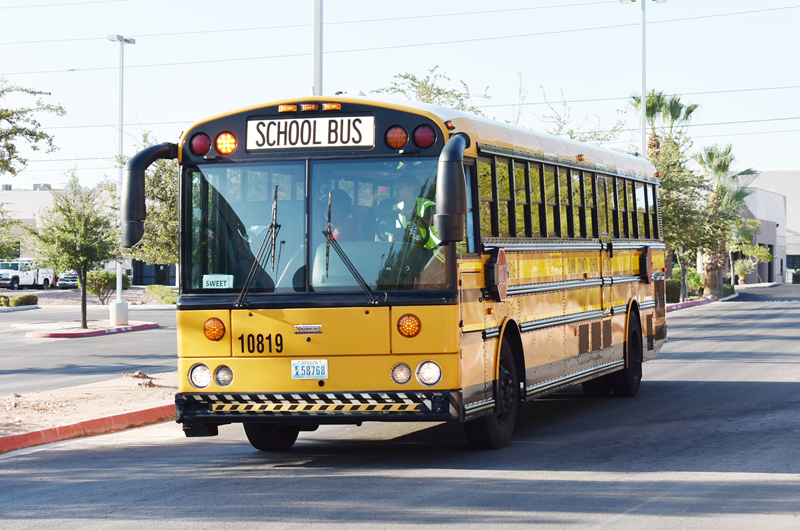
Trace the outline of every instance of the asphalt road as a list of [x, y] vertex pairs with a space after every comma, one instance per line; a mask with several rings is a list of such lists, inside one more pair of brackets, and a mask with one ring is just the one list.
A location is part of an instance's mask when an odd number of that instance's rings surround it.
[[[175, 371], [177, 366], [176, 317], [174, 306], [151, 308], [129, 306], [129, 320], [155, 322], [161, 325], [158, 329], [95, 337], [62, 339], [26, 339], [25, 334], [43, 323], [80, 320], [80, 306], [44, 307], [40, 309], [0, 313], [0, 395], [13, 392], [22, 393], [61, 388], [116, 378], [122, 373], [140, 370], [153, 373]], [[108, 306], [88, 306], [88, 320], [109, 319]]]
[[[716, 303], [669, 313], [670, 339], [658, 360], [645, 364], [643, 386], [637, 398], [585, 398], [576, 388], [530, 404], [527, 426], [504, 451], [479, 452], [468, 449], [457, 424], [367, 424], [361, 427], [325, 427], [303, 434], [292, 452], [281, 454], [259, 453], [249, 446], [239, 425], [221, 427], [219, 438], [185, 439], [176, 424], [169, 423], [100, 437], [77, 440], [0, 456], [0, 528], [127, 528], [145, 525], [161, 528], [386, 528], [431, 527], [477, 529], [500, 526], [512, 528], [737, 528], [800, 528], [800, 302], [754, 301]], [[792, 286], [750, 294], [790, 298]]]

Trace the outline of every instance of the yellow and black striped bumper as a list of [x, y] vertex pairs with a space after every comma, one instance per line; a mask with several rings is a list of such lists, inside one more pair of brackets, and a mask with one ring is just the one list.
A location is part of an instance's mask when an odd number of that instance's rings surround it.
[[214, 394], [182, 393], [176, 394], [176, 422], [181, 423], [226, 423], [259, 421], [319, 424], [334, 424], [359, 423], [365, 421], [445, 421], [459, 418], [460, 402], [460, 392], [413, 391], [409, 392], [292, 393], [250, 394]]

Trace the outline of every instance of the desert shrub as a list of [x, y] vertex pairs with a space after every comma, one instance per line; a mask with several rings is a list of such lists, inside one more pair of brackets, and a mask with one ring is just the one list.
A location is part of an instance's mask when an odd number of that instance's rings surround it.
[[38, 305], [38, 296], [31, 294], [26, 294], [11, 298], [9, 305], [12, 307], [27, 306]]
[[666, 283], [666, 303], [676, 303], [680, 302], [680, 280], [672, 280], [668, 279], [665, 283]]
[[[106, 304], [116, 290], [116, 271], [108, 270], [92, 270], [87, 275], [87, 292], [93, 294], [97, 295], [99, 300], [102, 305]], [[131, 279], [126, 275], [122, 275], [123, 290], [129, 288], [131, 284]]]
[[10, 301], [9, 297], [4, 295], [0, 295], [0, 307], [9, 307]]
[[150, 294], [155, 297], [163, 304], [175, 304], [177, 301], [178, 295], [170, 288], [160, 284], [146, 285], [146, 291]]
[[755, 268], [752, 262], [748, 259], [739, 259], [734, 262], [734, 273], [740, 278], [740, 283], [744, 283], [747, 276], [755, 272]]

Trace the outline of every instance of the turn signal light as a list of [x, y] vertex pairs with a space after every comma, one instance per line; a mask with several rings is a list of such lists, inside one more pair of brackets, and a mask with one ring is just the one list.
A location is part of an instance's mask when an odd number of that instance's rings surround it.
[[198, 156], [203, 156], [207, 154], [210, 150], [211, 146], [211, 141], [208, 135], [200, 133], [193, 136], [190, 143], [190, 148], [193, 153]]
[[405, 314], [398, 321], [397, 326], [399, 333], [403, 336], [409, 338], [415, 337], [421, 330], [421, 322], [419, 318], [412, 314]]
[[392, 149], [402, 149], [407, 144], [409, 136], [406, 130], [400, 126], [393, 126], [386, 132], [385, 139], [386, 145]]
[[231, 154], [235, 150], [237, 145], [237, 141], [235, 136], [231, 133], [227, 132], [224, 132], [217, 136], [215, 144], [216, 145], [216, 149], [220, 154], [227, 155]]
[[220, 319], [216, 318], [210, 318], [205, 322], [204, 327], [204, 333], [207, 339], [214, 341], [218, 341], [224, 337], [225, 333], [225, 325]]

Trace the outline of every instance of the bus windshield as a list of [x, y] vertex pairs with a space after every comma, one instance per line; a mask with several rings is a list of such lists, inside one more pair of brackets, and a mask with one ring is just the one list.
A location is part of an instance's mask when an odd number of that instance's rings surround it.
[[[300, 161], [202, 165], [184, 168], [189, 203], [183, 270], [187, 277], [186, 292], [228, 292], [241, 290], [259, 251], [261, 255], [255, 268], [250, 293], [274, 293], [339, 292], [360, 291], [357, 280], [328, 242], [323, 232], [329, 228], [333, 238], [372, 290], [442, 289], [451, 286], [447, 246], [441, 246], [433, 228], [436, 171], [438, 162], [437, 158], [378, 159]], [[269, 230], [275, 202], [276, 236], [273, 243]]]

